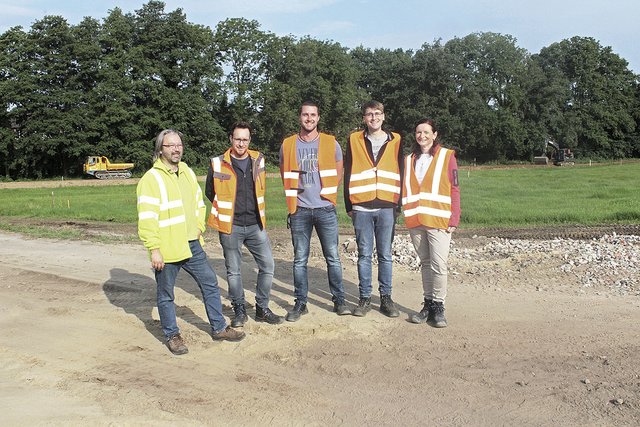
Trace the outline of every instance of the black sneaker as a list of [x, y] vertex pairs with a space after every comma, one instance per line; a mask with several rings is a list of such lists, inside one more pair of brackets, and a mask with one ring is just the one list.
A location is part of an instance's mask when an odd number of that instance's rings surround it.
[[284, 318], [275, 314], [268, 308], [263, 308], [259, 306], [256, 306], [256, 313], [255, 320], [258, 322], [265, 322], [271, 324], [279, 324], [283, 322]]
[[399, 312], [394, 303], [390, 295], [381, 295], [380, 299], [381, 299], [380, 309], [381, 313], [389, 317], [399, 317]]
[[438, 328], [442, 328], [447, 327], [447, 322], [444, 314], [445, 310], [443, 302], [432, 301], [429, 310], [429, 316], [427, 322], [430, 326]]
[[425, 299], [423, 303], [423, 307], [419, 313], [411, 315], [409, 318], [410, 322], [417, 324], [421, 324], [427, 322], [429, 315], [429, 309], [433, 301], [429, 299]]
[[308, 313], [308, 310], [306, 304], [296, 300], [295, 304], [292, 310], [288, 312], [286, 316], [286, 320], [290, 322], [294, 322], [299, 320], [301, 316]]
[[243, 327], [248, 319], [246, 312], [246, 307], [244, 303], [242, 304], [232, 304], [234, 312], [234, 316], [231, 322], [231, 327], [235, 328], [239, 327]]
[[337, 313], [337, 315], [350, 315], [353, 313], [352, 312], [349, 308], [344, 300], [342, 301], [338, 301], [334, 302], [334, 307], [333, 311]]
[[358, 306], [354, 309], [352, 314], [355, 316], [359, 317], [363, 317], [370, 311], [371, 307], [371, 298], [369, 297], [360, 297], [358, 304]]

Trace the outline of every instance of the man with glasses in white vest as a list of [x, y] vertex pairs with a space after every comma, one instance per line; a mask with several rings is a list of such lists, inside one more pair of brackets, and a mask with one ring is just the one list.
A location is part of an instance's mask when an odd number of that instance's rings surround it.
[[178, 273], [182, 268], [193, 277], [201, 291], [207, 314], [212, 330], [212, 339], [217, 340], [239, 341], [245, 337], [246, 333], [230, 328], [222, 314], [221, 298], [216, 275], [208, 261], [207, 256], [202, 247], [202, 234], [205, 230], [205, 218], [206, 210], [201, 189], [193, 171], [181, 160], [184, 148], [180, 133], [169, 128], [160, 132], [156, 138], [153, 167], [140, 179], [137, 188], [138, 230], [139, 236], [148, 250], [157, 285], [157, 303], [161, 326], [169, 349], [174, 354], [178, 355], [187, 353], [188, 349], [181, 335], [177, 324], [174, 297], [175, 280]]

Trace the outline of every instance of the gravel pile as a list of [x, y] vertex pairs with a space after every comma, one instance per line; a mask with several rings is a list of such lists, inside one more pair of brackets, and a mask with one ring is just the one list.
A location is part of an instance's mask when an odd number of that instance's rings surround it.
[[[640, 296], [640, 236], [611, 234], [589, 240], [558, 239], [548, 240], [529, 240], [494, 238], [483, 238], [484, 242], [469, 248], [460, 247], [453, 240], [450, 256], [450, 272], [454, 274], [467, 270], [472, 263], [482, 264], [482, 261], [508, 260], [513, 270], [522, 271], [532, 266], [541, 265], [552, 270], [551, 273], [571, 278], [581, 287], [606, 287], [620, 294]], [[393, 252], [394, 264], [418, 271], [420, 265], [408, 235], [396, 235], [393, 244]], [[354, 237], [343, 242], [343, 251], [346, 258], [357, 263], [357, 249]], [[480, 267], [471, 270], [480, 273], [488, 269]], [[378, 261], [374, 251], [374, 265]]]

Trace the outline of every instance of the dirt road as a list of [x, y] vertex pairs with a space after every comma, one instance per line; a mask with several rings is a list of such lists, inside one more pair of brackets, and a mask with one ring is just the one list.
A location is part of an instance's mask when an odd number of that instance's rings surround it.
[[[249, 336], [240, 343], [213, 343], [196, 284], [186, 275], [180, 275], [176, 295], [179, 323], [191, 352], [183, 357], [172, 356], [161, 341], [152, 274], [142, 245], [28, 239], [12, 233], [0, 233], [0, 403], [3, 425], [443, 425], [640, 425], [640, 297], [622, 296], [603, 288], [582, 288], [571, 275], [561, 275], [556, 254], [532, 254], [528, 261], [459, 259], [455, 262], [447, 304], [448, 329], [409, 324], [406, 317], [421, 305], [420, 274], [398, 265], [394, 272], [394, 298], [402, 310], [401, 318], [388, 319], [375, 310], [364, 318], [332, 314], [325, 269], [316, 247], [310, 265], [310, 313], [297, 322], [273, 326], [250, 322], [244, 327]], [[290, 242], [282, 235], [273, 237], [276, 269], [271, 308], [282, 315], [292, 304]], [[207, 251], [225, 290], [224, 267], [217, 238], [208, 233]], [[343, 257], [344, 276], [350, 304], [357, 302], [357, 275], [354, 263]], [[462, 249], [484, 245], [482, 239], [459, 238], [454, 243]], [[246, 284], [256, 279], [251, 263], [244, 271]], [[253, 303], [253, 289], [249, 285], [246, 297]], [[226, 315], [231, 307], [223, 292]]]

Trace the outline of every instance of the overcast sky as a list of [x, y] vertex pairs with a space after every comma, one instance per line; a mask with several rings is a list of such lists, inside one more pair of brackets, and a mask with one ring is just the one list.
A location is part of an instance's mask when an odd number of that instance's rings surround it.
[[[309, 36], [321, 40], [332, 40], [350, 48], [359, 46], [391, 48], [418, 49], [423, 43], [441, 39], [445, 42], [455, 37], [462, 37], [474, 32], [493, 32], [515, 36], [518, 46], [534, 54], [547, 45], [575, 36], [591, 37], [599, 41], [602, 46], [611, 46], [614, 52], [629, 62], [629, 69], [640, 74], [640, 43], [637, 39], [640, 16], [640, 0], [611, 0], [607, 2], [590, 0], [442, 0], [438, 1], [416, 0], [226, 0], [166, 0], [165, 12], [182, 8], [189, 22], [215, 27], [218, 22], [228, 18], [242, 17], [257, 20], [261, 25], [261, 29], [279, 35]], [[33, 22], [47, 15], [62, 15], [71, 24], [77, 24], [85, 15], [102, 20], [112, 8], [119, 7], [126, 13], [139, 9], [146, 1], [120, 0], [93, 1], [89, 0], [30, 0], [12, 1], [0, 0], [0, 34], [13, 26], [22, 25], [27, 31]]]

